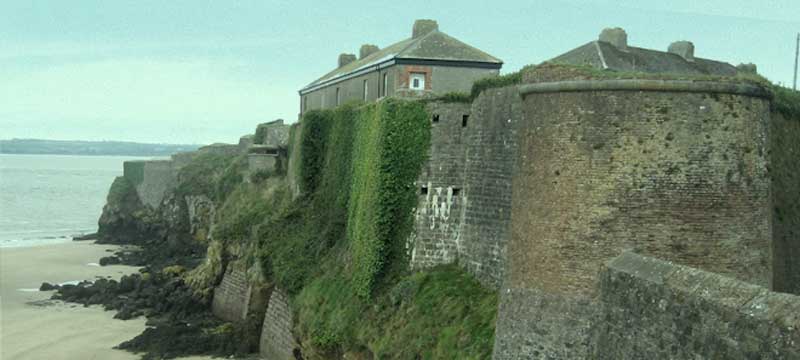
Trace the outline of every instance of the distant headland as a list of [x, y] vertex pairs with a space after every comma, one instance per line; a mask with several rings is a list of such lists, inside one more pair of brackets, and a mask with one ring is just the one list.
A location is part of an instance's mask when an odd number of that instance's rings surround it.
[[67, 140], [21, 139], [0, 140], [0, 154], [47, 154], [70, 155], [115, 155], [138, 156], [167, 156], [179, 152], [194, 151], [202, 145], [190, 144], [159, 144], [113, 141], [89, 141]]

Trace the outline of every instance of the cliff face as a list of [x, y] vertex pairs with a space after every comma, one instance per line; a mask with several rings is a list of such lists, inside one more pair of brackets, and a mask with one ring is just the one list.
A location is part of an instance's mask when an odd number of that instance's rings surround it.
[[112, 184], [107, 197], [107, 201], [98, 223], [98, 243], [113, 244], [139, 244], [158, 236], [160, 227], [153, 211], [144, 206], [137, 194], [134, 187], [126, 177], [117, 177]]

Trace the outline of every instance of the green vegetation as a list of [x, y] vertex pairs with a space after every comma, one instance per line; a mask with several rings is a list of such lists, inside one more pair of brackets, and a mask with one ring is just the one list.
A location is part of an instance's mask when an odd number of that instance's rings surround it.
[[[246, 157], [205, 153], [197, 156], [179, 172], [178, 195], [207, 195], [218, 205], [208, 255], [212, 264], [201, 274], [195, 274], [200, 283], [209, 286], [232, 256], [243, 256], [247, 267], [257, 260], [266, 278], [290, 294], [297, 321], [296, 328], [306, 358], [340, 357], [347, 353], [371, 353], [380, 358], [487, 358], [492, 348], [497, 297], [494, 292], [484, 289], [470, 276], [455, 266], [415, 273], [408, 272], [406, 242], [413, 228], [413, 211], [417, 201], [415, 182], [427, 158], [430, 145], [430, 125], [425, 103], [388, 99], [378, 103], [366, 104], [352, 103], [330, 110], [308, 112], [303, 119], [301, 131], [292, 149], [300, 160], [297, 166], [301, 195], [292, 199], [287, 179], [278, 172], [256, 172], [245, 182]], [[122, 191], [130, 184], [123, 179], [117, 186]]]
[[201, 153], [195, 157], [179, 171], [177, 193], [183, 195], [206, 195], [219, 204], [224, 203], [225, 196], [232, 191], [242, 180], [242, 173], [246, 165], [246, 157], [238, 155], [211, 153]]
[[[219, 226], [219, 236], [243, 237], [260, 218], [255, 236], [259, 241], [259, 260], [266, 275], [291, 294], [297, 317], [297, 331], [302, 339], [305, 358], [340, 357], [346, 352], [371, 352], [379, 357], [398, 358], [484, 358], [489, 356], [493, 340], [496, 296], [455, 266], [414, 274], [408, 273], [405, 243], [413, 228], [413, 212], [417, 199], [414, 184], [428, 155], [430, 143], [430, 124], [423, 103], [388, 99], [374, 104], [346, 104], [333, 110], [313, 111], [305, 113], [299, 146], [300, 156], [299, 175], [302, 194], [292, 201], [286, 193], [275, 193], [267, 205], [240, 206], [238, 219]], [[238, 189], [229, 196], [228, 204], [256, 197]], [[250, 187], [264, 187], [254, 183]]]
[[788, 119], [795, 119], [800, 120], [800, 91], [794, 91], [788, 88], [775, 85], [772, 88], [774, 94], [773, 105], [773, 110], [784, 115]]
[[134, 187], [128, 179], [123, 176], [117, 176], [114, 180], [110, 188], [109, 192], [107, 196], [107, 204], [113, 204], [118, 205], [124, 203], [128, 195], [135, 191]]
[[352, 292], [348, 281], [340, 276], [324, 276], [314, 281], [298, 295], [295, 302], [298, 312], [297, 327], [302, 338], [307, 340], [304, 354], [310, 358], [327, 357], [338, 357], [347, 352], [356, 353], [368, 351], [376, 358], [399, 359], [485, 359], [490, 357], [493, 344], [497, 303], [497, 296], [494, 291], [485, 289], [473, 278], [454, 264], [404, 276], [368, 303]]
[[471, 99], [475, 99], [481, 93], [487, 89], [496, 88], [519, 84], [522, 82], [522, 74], [525, 69], [524, 67], [522, 70], [495, 77], [488, 77], [477, 81], [473, 83], [470, 94]]

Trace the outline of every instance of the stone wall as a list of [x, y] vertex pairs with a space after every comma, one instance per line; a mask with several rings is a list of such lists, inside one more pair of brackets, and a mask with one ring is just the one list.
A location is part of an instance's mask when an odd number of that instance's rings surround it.
[[299, 350], [296, 342], [292, 334], [293, 320], [292, 312], [289, 303], [289, 298], [285, 292], [276, 288], [272, 292], [264, 318], [260, 343], [260, 354], [264, 359], [277, 360], [294, 359], [294, 353]]
[[270, 154], [247, 154], [248, 168], [248, 172], [251, 174], [261, 171], [274, 171], [278, 156]]
[[772, 292], [764, 288], [728, 277], [629, 253], [625, 253], [611, 262], [601, 278], [600, 289], [603, 311], [594, 336], [594, 359], [796, 359], [800, 358], [800, 297]]
[[284, 148], [287, 146], [289, 139], [289, 132], [290, 126], [284, 124], [284, 119], [279, 119], [267, 123], [259, 124], [256, 129], [256, 132], [253, 139], [253, 144], [264, 145], [274, 148]]
[[[522, 87], [524, 120], [520, 126], [518, 159], [514, 176], [507, 275], [501, 309], [528, 303], [538, 304], [527, 318], [500, 313], [497, 325], [497, 345], [520, 349], [526, 342], [542, 346], [553, 356], [577, 358], [587, 357], [587, 340], [575, 337], [588, 334], [586, 316], [595, 312], [596, 284], [603, 265], [626, 249], [737, 278], [769, 288], [772, 278], [770, 185], [767, 169], [769, 103], [761, 92], [732, 85], [659, 82], [656, 86], [633, 90], [640, 82], [622, 82], [620, 89], [612, 88], [621, 82], [585, 81]], [[537, 319], [536, 330], [523, 334], [508, 329], [524, 329], [530, 318]], [[497, 358], [520, 358], [525, 356], [501, 356]], [[547, 301], [536, 298], [546, 293]]]
[[171, 160], [149, 160], [141, 161], [126, 161], [123, 165], [125, 177], [134, 184], [139, 197], [144, 204], [152, 208], [157, 208], [163, 199], [166, 192], [176, 186], [176, 171]]
[[503, 280], [511, 202], [511, 182], [516, 151], [516, 127], [521, 117], [521, 101], [515, 87], [487, 90], [471, 104], [431, 102], [427, 109], [432, 118], [430, 159], [425, 165], [418, 181], [419, 204], [415, 216], [415, 233], [413, 239], [411, 267], [420, 268], [457, 261], [485, 285], [498, 288]]
[[781, 114], [773, 113], [771, 118], [770, 167], [773, 189], [774, 219], [773, 223], [774, 245], [774, 289], [777, 291], [800, 294], [800, 262], [797, 261], [800, 257], [800, 118], [788, 119]]
[[511, 214], [512, 180], [517, 154], [517, 128], [522, 117], [521, 99], [515, 86], [486, 90], [474, 101], [469, 127], [470, 131], [466, 149], [466, 167], [465, 171], [466, 191], [469, 201], [466, 206], [464, 231], [466, 239], [462, 256], [460, 260], [463, 266], [479, 278], [484, 285], [499, 288], [505, 276], [507, 241], [509, 237], [509, 226]]
[[431, 139], [430, 158], [424, 166], [417, 182], [417, 191], [419, 195], [418, 207], [415, 213], [415, 229], [412, 241], [411, 264], [413, 268], [418, 268], [453, 262], [458, 257], [462, 243], [462, 231], [466, 198], [464, 191], [465, 157], [466, 140], [469, 128], [463, 124], [464, 115], [469, 118], [471, 104], [459, 103], [430, 103], [427, 109], [431, 116]]
[[227, 268], [221, 282], [214, 290], [214, 294], [212, 304], [212, 311], [214, 315], [224, 320], [235, 322], [242, 321], [246, 319], [251, 290], [247, 280], [246, 271], [232, 262]]

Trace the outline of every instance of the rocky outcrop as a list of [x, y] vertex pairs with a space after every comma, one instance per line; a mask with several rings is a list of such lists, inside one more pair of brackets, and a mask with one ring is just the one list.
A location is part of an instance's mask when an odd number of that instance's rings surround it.
[[101, 216], [98, 223], [97, 243], [106, 244], [141, 244], [157, 235], [159, 227], [156, 218], [150, 209], [144, 206], [139, 198], [133, 185], [124, 177], [117, 177], [112, 184]]

